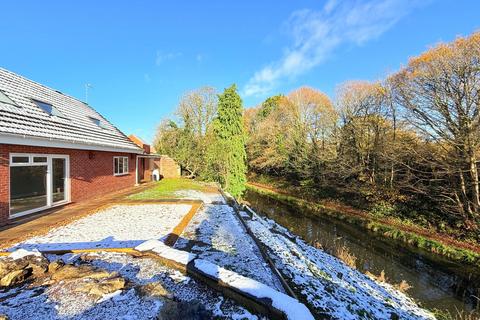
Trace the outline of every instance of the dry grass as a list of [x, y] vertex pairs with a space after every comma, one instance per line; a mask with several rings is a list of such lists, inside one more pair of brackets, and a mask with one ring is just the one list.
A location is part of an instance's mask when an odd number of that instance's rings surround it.
[[368, 271], [365, 272], [366, 275], [371, 278], [379, 282], [387, 283], [387, 278], [386, 278], [384, 270], [382, 270], [378, 276]]
[[451, 315], [451, 319], [458, 320], [478, 320], [479, 318], [479, 314], [476, 312], [475, 311], [467, 312], [463, 310], [460, 310], [456, 309], [456, 315], [455, 313], [452, 317]]
[[456, 311], [454, 312], [453, 313], [447, 310], [442, 310], [436, 309], [432, 310], [433, 313], [438, 320], [476, 320], [480, 319], [480, 314], [478, 310], [471, 311], [469, 312], [455, 308]]
[[405, 293], [406, 292], [411, 288], [412, 288], [408, 283], [406, 280], [402, 280], [399, 284], [395, 285], [395, 288], [401, 292]]
[[[389, 283], [388, 279], [386, 278], [384, 270], [382, 270], [378, 276], [371, 273], [372, 272], [366, 271], [367, 272], [365, 274], [369, 277], [379, 282], [385, 283]], [[397, 284], [393, 284], [393, 287], [397, 289], [399, 291], [405, 293], [412, 287], [406, 280], [402, 280], [401, 282]]]
[[342, 246], [337, 246], [334, 251], [334, 255], [345, 263], [345, 264], [354, 269], [356, 269], [356, 266], [357, 258], [354, 254], [349, 252], [348, 248], [344, 245]]
[[[356, 269], [357, 258], [354, 254], [349, 252], [348, 247], [335, 243], [329, 246], [323, 246], [317, 239], [311, 243], [313, 247], [330, 253], [335, 256], [341, 260], [351, 268]], [[368, 271], [364, 272], [367, 276], [379, 282], [388, 283], [388, 280], [385, 274], [384, 270], [382, 270], [379, 275], [375, 275]], [[402, 280], [399, 284], [393, 284], [394, 287], [401, 292], [405, 293], [412, 287], [406, 280]]]
[[356, 269], [357, 257], [352, 253], [351, 253], [346, 245], [334, 242], [335, 243], [327, 243], [321, 244], [318, 240], [314, 240], [309, 244], [317, 249], [322, 250], [329, 254], [333, 255], [342, 261], [351, 268]]

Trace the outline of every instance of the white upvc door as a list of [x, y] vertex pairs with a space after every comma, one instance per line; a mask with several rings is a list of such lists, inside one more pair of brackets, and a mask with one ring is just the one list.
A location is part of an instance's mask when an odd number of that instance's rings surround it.
[[11, 153], [10, 158], [10, 218], [14, 218], [43, 210], [70, 202], [70, 167], [68, 155], [39, 154]]
[[50, 205], [58, 205], [66, 203], [70, 201], [69, 178], [70, 175], [69, 170], [69, 157], [62, 155], [52, 155], [50, 158], [50, 187], [49, 198], [51, 202]]

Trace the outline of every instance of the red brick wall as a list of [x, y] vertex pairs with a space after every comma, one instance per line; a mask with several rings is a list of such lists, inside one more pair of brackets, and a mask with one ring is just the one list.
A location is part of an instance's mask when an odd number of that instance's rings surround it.
[[[107, 193], [117, 191], [135, 185], [135, 154], [83, 150], [52, 148], [0, 144], [0, 225], [4, 224], [8, 221], [9, 209], [8, 205], [9, 201], [9, 153], [25, 153], [58, 154], [69, 155], [70, 159], [70, 179], [71, 201], [76, 202], [96, 197]], [[113, 175], [113, 156], [129, 156], [129, 171], [128, 175], [116, 176]], [[90, 153], [94, 156], [91, 160], [89, 157]]]
[[162, 155], [159, 161], [156, 161], [157, 164], [159, 168], [160, 174], [162, 176], [165, 178], [176, 178], [180, 177], [180, 167], [175, 161], [175, 160], [167, 156], [163, 155]]
[[9, 207], [9, 155], [5, 146], [5, 145], [0, 144], [0, 225], [4, 225], [8, 221]]

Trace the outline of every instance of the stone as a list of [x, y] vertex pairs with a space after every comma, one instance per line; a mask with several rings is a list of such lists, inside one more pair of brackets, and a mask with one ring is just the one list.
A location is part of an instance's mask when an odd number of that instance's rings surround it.
[[81, 278], [100, 279], [112, 277], [116, 275], [116, 273], [110, 273], [106, 271], [102, 270], [98, 270], [93, 267], [89, 265], [84, 265], [76, 266], [68, 264], [56, 270], [51, 276], [52, 280], [60, 281], [61, 280], [68, 280]]
[[55, 272], [56, 271], [65, 265], [66, 264], [62, 261], [64, 260], [56, 260], [51, 262], [50, 262], [48, 266], [48, 272], [51, 273]]
[[18, 260], [24, 262], [22, 263], [27, 263], [29, 268], [32, 268], [32, 272], [34, 277], [39, 277], [44, 276], [42, 275], [48, 271], [48, 268], [49, 262], [45, 257], [41, 256], [41, 257], [33, 255], [30, 255]]
[[88, 253], [90, 254], [85, 254], [79, 257], [79, 259], [83, 262], [90, 262], [98, 259], [100, 257], [97, 254], [93, 253]]
[[178, 302], [171, 300], [166, 300], [163, 305], [158, 315], [157, 319], [162, 320], [174, 320], [178, 319], [187, 320], [205, 320], [212, 319], [213, 317], [212, 313], [207, 310], [202, 304], [196, 301], [182, 302]]
[[166, 290], [160, 282], [152, 282], [145, 285], [138, 287], [138, 292], [140, 296], [145, 297], [165, 297], [171, 299], [173, 298], [173, 295]]
[[395, 313], [391, 313], [390, 318], [392, 320], [398, 320], [400, 319], [399, 315]]
[[9, 258], [3, 258], [5, 259], [0, 259], [0, 278], [2, 278], [8, 274], [13, 271], [20, 270], [25, 268], [29, 265], [27, 261], [19, 260], [13, 260]]
[[0, 279], [0, 287], [10, 287], [21, 283], [25, 281], [32, 273], [32, 268], [23, 268], [25, 269], [16, 270], [9, 273]]
[[87, 294], [100, 297], [106, 294], [112, 293], [125, 287], [126, 283], [125, 279], [118, 277], [113, 278], [100, 280], [93, 280], [87, 281], [79, 285], [74, 291], [87, 293]]

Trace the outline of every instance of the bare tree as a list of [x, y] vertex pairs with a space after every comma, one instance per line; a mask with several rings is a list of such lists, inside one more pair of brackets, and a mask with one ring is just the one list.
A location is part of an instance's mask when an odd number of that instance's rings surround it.
[[210, 87], [202, 87], [202, 88], [189, 92], [182, 97], [177, 108], [176, 113], [178, 117], [178, 124], [172, 120], [168, 120], [163, 121], [157, 130], [157, 135], [155, 140], [155, 144], [158, 150], [168, 154], [180, 163], [183, 168], [190, 172], [190, 176], [194, 177], [205, 173], [207, 164], [207, 150], [212, 138], [209, 133], [209, 129], [217, 111], [217, 95], [214, 89]]
[[455, 204], [456, 210], [466, 218], [470, 225], [477, 224], [480, 212], [480, 199], [477, 160], [480, 141], [480, 112], [479, 108], [480, 98], [479, 94], [480, 86], [480, 33], [475, 33], [469, 37], [459, 38], [450, 44], [441, 44], [419, 56], [410, 60], [407, 66], [390, 78], [396, 90], [395, 96], [398, 102], [406, 112], [406, 117], [413, 126], [427, 139], [436, 142], [444, 151], [445, 157], [438, 159], [437, 165], [441, 165], [446, 184], [441, 196], [446, 199], [445, 204]]

